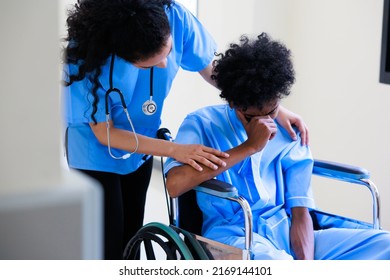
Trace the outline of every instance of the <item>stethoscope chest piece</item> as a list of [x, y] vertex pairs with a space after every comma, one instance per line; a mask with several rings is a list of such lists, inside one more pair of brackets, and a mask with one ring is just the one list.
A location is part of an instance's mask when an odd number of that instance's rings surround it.
[[148, 100], [143, 104], [142, 109], [144, 114], [147, 115], [152, 115], [156, 112], [157, 108], [157, 104], [152, 100]]

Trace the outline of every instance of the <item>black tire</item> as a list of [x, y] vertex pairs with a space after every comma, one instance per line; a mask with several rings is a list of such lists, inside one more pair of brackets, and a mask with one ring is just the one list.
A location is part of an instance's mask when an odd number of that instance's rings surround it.
[[155, 250], [158, 248], [160, 255], [163, 251], [166, 260], [192, 260], [194, 259], [189, 249], [178, 233], [170, 227], [160, 223], [150, 223], [141, 228], [134, 237], [130, 240], [125, 249], [123, 257], [127, 260], [136, 260], [140, 254], [140, 249], [142, 245], [144, 248], [147, 260], [156, 260], [156, 254]]

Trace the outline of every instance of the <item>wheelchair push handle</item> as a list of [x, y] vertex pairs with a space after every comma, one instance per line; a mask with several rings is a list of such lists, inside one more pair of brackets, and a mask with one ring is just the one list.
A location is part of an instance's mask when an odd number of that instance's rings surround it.
[[171, 131], [170, 133], [169, 129], [165, 128], [160, 128], [157, 132], [157, 138], [159, 139], [166, 140], [172, 142], [173, 142], [173, 137], [171, 135]]

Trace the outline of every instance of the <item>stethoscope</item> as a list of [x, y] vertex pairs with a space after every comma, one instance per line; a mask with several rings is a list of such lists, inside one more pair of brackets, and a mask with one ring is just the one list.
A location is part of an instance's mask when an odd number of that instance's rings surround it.
[[[109, 88], [105, 94], [105, 107], [106, 119], [107, 139], [107, 143], [108, 151], [111, 157], [115, 159], [127, 159], [133, 154], [137, 152], [139, 145], [139, 141], [132, 122], [122, 93], [118, 88], [113, 88], [113, 71], [114, 67], [115, 55], [112, 53], [109, 74]], [[133, 132], [136, 143], [136, 147], [131, 153], [127, 153], [121, 156], [116, 156], [112, 154], [110, 142], [110, 122], [109, 124], [110, 116], [110, 112], [108, 104], [109, 93], [116, 92], [119, 96], [121, 100], [121, 105], [123, 109], [131, 128]], [[150, 69], [150, 99], [145, 102], [142, 107], [142, 110], [145, 115], [152, 115], [156, 112], [157, 108], [157, 104], [153, 100], [153, 66]]]

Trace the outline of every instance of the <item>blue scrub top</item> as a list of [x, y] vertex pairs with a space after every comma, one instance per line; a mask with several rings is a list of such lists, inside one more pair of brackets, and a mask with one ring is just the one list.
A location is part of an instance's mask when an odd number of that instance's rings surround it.
[[[277, 123], [278, 129], [276, 135], [261, 152], [255, 154], [217, 176], [218, 179], [234, 185], [240, 194], [247, 199], [252, 209], [254, 221], [254, 231], [288, 248], [288, 241], [285, 237], [289, 230], [289, 224], [288, 215], [292, 207], [300, 206], [310, 208], [315, 208], [310, 185], [313, 164], [313, 160], [309, 147], [301, 145], [300, 139], [292, 141], [288, 133]], [[175, 142], [189, 144], [201, 144], [215, 148], [219, 150], [226, 151], [243, 143], [248, 138], [245, 130], [234, 110], [227, 105], [217, 105], [201, 109], [187, 116], [180, 127]], [[230, 235], [243, 235], [243, 214], [238, 204], [202, 193], [197, 193], [198, 204], [203, 213], [203, 234], [212, 239], [216, 239]], [[165, 165], [165, 172], [172, 168], [182, 164], [170, 158]]]
[[[180, 67], [185, 70], [192, 71], [200, 71], [210, 64], [216, 51], [216, 44], [212, 37], [197, 19], [185, 8], [180, 3], [174, 2], [166, 11], [170, 24], [173, 43], [171, 52], [167, 58], [167, 68], [154, 68], [153, 83], [153, 99], [157, 105], [157, 110], [155, 114], [148, 116], [143, 113], [142, 108], [143, 103], [150, 99], [150, 69], [139, 69], [119, 57], [115, 58], [113, 81], [113, 86], [119, 89], [123, 94], [136, 133], [155, 138], [161, 123], [161, 115], [165, 99], [169, 92], [173, 81]], [[134, 171], [148, 158], [142, 154], [133, 154], [128, 160], [114, 160], [109, 154], [106, 146], [100, 144], [97, 140], [89, 126], [91, 120], [92, 104], [91, 83], [85, 79], [63, 88], [64, 109], [67, 132], [67, 153], [69, 166], [73, 168], [111, 172], [121, 174], [127, 174]], [[105, 94], [109, 86], [109, 72], [111, 59], [109, 58], [102, 68], [102, 73], [99, 79], [102, 86], [98, 90], [99, 101], [97, 105], [98, 109], [95, 115], [97, 122], [104, 122], [106, 117], [105, 112]], [[111, 93], [109, 97], [109, 107], [111, 111], [111, 117], [116, 127], [132, 130], [122, 108], [119, 96], [115, 93]], [[64, 65], [65, 73], [78, 73], [77, 65]], [[128, 152], [112, 149], [114, 155], [119, 156]]]

